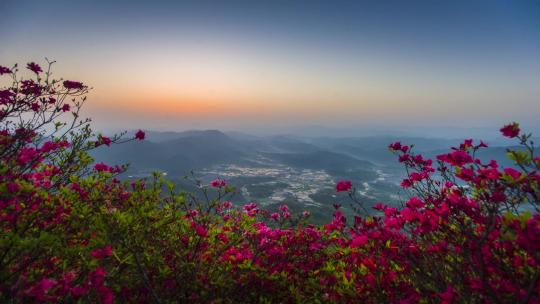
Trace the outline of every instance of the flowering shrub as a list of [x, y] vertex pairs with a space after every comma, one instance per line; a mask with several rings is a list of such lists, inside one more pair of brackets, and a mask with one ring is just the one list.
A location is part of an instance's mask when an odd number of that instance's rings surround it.
[[[94, 164], [86, 152], [98, 146], [127, 142], [121, 135], [109, 137], [93, 133], [87, 120], [80, 120], [79, 112], [88, 88], [81, 82], [51, 79], [50, 64], [45, 72], [37, 63], [29, 63], [32, 79], [17, 79], [17, 68], [0, 67], [1, 77], [11, 77], [11, 85], [0, 90], [0, 301], [23, 302], [211, 302], [276, 302], [459, 303], [464, 302], [503, 303], [507, 302], [540, 303], [540, 222], [539, 207], [540, 159], [534, 156], [534, 147], [528, 134], [523, 134], [516, 123], [500, 129], [504, 136], [518, 139], [525, 149], [507, 152], [517, 165], [501, 169], [495, 161], [484, 162], [475, 157], [477, 151], [487, 145], [469, 140], [433, 161], [414, 153], [413, 147], [395, 143], [389, 146], [408, 171], [402, 185], [411, 195], [401, 209], [377, 203], [375, 216], [362, 205], [352, 222], [347, 220], [336, 203], [333, 221], [322, 226], [308, 224], [309, 212], [293, 215], [285, 204], [272, 214], [253, 203], [238, 207], [228, 200], [233, 188], [221, 179], [199, 185], [208, 200], [201, 202], [192, 194], [180, 191], [156, 173], [151, 180], [120, 181], [115, 176], [125, 170], [125, 166], [113, 167], [103, 163]], [[335, 189], [355, 199], [352, 181], [339, 181]], [[144, 140], [145, 134], [139, 130], [133, 139]]]

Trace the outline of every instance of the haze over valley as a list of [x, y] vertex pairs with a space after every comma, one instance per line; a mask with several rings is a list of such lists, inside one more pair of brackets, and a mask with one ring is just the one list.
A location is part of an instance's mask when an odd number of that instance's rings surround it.
[[[405, 144], [414, 144], [415, 151], [431, 158], [448, 151], [447, 147], [460, 145], [461, 139], [385, 136], [353, 137], [314, 137], [294, 135], [280, 135], [258, 136], [241, 132], [224, 132], [216, 130], [193, 130], [180, 132], [165, 132], [147, 131], [147, 140], [111, 146], [103, 146], [92, 152], [97, 161], [112, 164], [129, 164], [129, 170], [121, 177], [128, 179], [149, 177], [156, 171], [161, 172], [183, 189], [198, 193], [194, 178], [205, 184], [217, 178], [224, 179], [237, 189], [231, 199], [236, 204], [255, 202], [270, 209], [286, 203], [296, 212], [307, 210], [313, 214], [312, 220], [316, 222], [328, 221], [334, 203], [341, 203], [345, 211], [352, 215], [351, 200], [344, 194], [336, 194], [335, 185], [338, 180], [347, 179], [353, 181], [358, 199], [369, 209], [378, 202], [400, 205], [406, 196], [399, 184], [406, 174], [396, 156], [388, 150], [388, 144], [399, 139]], [[504, 166], [512, 166], [504, 151], [513, 142], [495, 137], [490, 143], [490, 147], [481, 152], [480, 156], [486, 159], [495, 158]]]

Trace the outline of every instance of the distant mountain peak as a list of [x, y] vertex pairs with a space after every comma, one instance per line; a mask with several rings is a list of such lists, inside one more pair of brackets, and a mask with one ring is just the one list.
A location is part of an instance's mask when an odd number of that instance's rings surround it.
[[227, 136], [226, 134], [219, 130], [215, 129], [207, 129], [205, 130], [192, 130], [184, 131], [179, 133], [180, 135], [189, 136], [193, 136], [197, 135], [198, 136], [202, 135], [213, 136]]

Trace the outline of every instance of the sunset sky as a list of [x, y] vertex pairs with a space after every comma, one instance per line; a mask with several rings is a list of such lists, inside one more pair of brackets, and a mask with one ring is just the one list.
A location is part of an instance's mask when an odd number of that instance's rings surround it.
[[336, 128], [353, 127], [493, 127], [515, 119], [530, 129], [540, 128], [540, 1], [243, 1], [49, 1], [1, 0], [0, 5], [0, 64], [8, 66], [14, 63], [44, 62], [44, 57], [56, 60], [55, 74], [93, 86], [86, 112], [101, 129], [136, 128], [175, 130], [201, 128], [237, 129], [246, 131], [287, 126], [318, 125]]

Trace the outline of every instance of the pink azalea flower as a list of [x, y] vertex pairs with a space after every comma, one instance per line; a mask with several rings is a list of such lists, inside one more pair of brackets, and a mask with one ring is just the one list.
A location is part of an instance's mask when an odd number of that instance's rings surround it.
[[135, 135], [135, 138], [139, 140], [144, 140], [145, 138], [145, 132], [141, 130], [138, 130]]
[[513, 123], [505, 125], [500, 130], [503, 136], [511, 138], [518, 136], [520, 131], [519, 124], [515, 122], [513, 122]]
[[110, 169], [112, 168], [107, 165], [103, 163], [98, 163], [96, 164], [95, 164], [94, 168], [95, 170], [101, 172], [108, 171], [112, 170]]
[[210, 182], [210, 184], [211, 187], [217, 188], [220, 187], [218, 188], [225, 187], [227, 185], [226, 181], [221, 179], [216, 179]]
[[336, 192], [345, 192], [351, 190], [352, 186], [352, 184], [350, 180], [341, 180], [337, 182], [336, 187]]
[[51, 298], [47, 295], [50, 289], [57, 285], [57, 281], [53, 279], [45, 278], [43, 279], [42, 279], [36, 284], [28, 291], [28, 294], [34, 297], [39, 301], [47, 301]]
[[208, 237], [208, 230], [201, 225], [194, 223], [192, 224], [194, 227], [197, 235], [204, 238]]
[[453, 166], [462, 166], [468, 163], [474, 162], [473, 161], [471, 155], [464, 151], [454, 151], [454, 152], [446, 154], [438, 155], [437, 158], [439, 160], [448, 163]]
[[275, 212], [271, 214], [270, 217], [271, 218], [275, 221], [277, 221], [279, 219], [280, 215], [276, 212]]
[[108, 245], [103, 248], [97, 249], [96, 249], [91, 252], [91, 256], [97, 259], [103, 259], [112, 255], [112, 249], [110, 245]]
[[504, 171], [505, 174], [509, 176], [515, 181], [519, 180], [521, 176], [521, 172], [518, 171], [512, 168], [505, 168]]
[[108, 146], [110, 146], [112, 142], [110, 139], [110, 138], [103, 136], [102, 135], [101, 140], [102, 144], [104, 144]]
[[414, 209], [423, 208], [425, 205], [420, 199], [416, 197], [413, 197], [409, 199], [409, 200], [406, 204], [406, 206], [412, 209]]
[[80, 82], [67, 80], [63, 82], [64, 87], [67, 89], [83, 89], [84, 87], [84, 85]]
[[43, 72], [42, 68], [37, 64], [33, 62], [31, 62], [27, 64], [27, 69], [28, 69], [37, 74]]
[[12, 72], [9, 68], [1, 66], [0, 67], [0, 75], [7, 74], [11, 73]]
[[389, 149], [394, 150], [394, 151], [401, 150], [401, 146], [402, 147], [400, 142], [398, 141], [396, 142], [395, 142], [389, 145]]
[[369, 239], [367, 236], [363, 235], [360, 235], [356, 236], [352, 239], [350, 247], [354, 248], [362, 246], [368, 243]]

